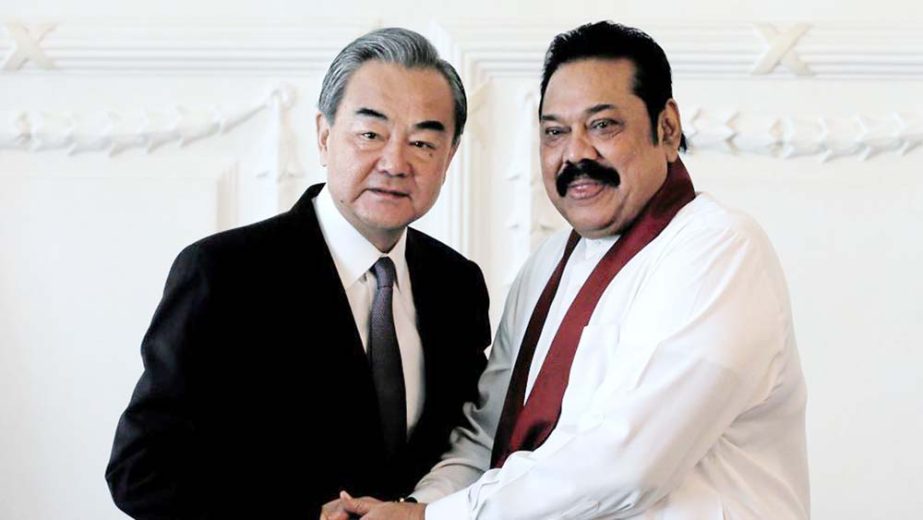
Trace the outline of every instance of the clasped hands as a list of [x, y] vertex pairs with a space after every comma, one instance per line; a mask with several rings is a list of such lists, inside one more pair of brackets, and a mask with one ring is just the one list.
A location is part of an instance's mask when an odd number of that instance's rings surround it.
[[320, 520], [347, 520], [359, 518], [363, 520], [424, 520], [425, 504], [409, 502], [386, 502], [370, 497], [353, 498], [346, 491], [341, 491], [339, 498], [329, 502], [322, 507]]

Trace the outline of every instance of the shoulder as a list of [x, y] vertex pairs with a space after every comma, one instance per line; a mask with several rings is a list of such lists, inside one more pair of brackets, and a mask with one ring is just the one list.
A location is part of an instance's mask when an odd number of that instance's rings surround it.
[[742, 291], [741, 297], [747, 299], [758, 295], [767, 302], [775, 302], [776, 308], [788, 311], [788, 290], [780, 260], [766, 233], [756, 220], [742, 211], [726, 206], [707, 194], [700, 195], [680, 211], [658, 240], [659, 244], [652, 252], [649, 273], [663, 284], [663, 294], [676, 294], [671, 292], [685, 287], [692, 293], [703, 295], [714, 291], [726, 293]]
[[678, 224], [686, 226], [691, 230], [725, 230], [743, 235], [758, 235], [763, 233], [757, 221], [744, 212], [721, 202], [711, 195], [703, 192], [698, 194], [696, 198], [678, 213], [675, 220]]
[[258, 222], [219, 232], [203, 238], [185, 247], [178, 255], [175, 264], [194, 263], [205, 272], [255, 273], [267, 271], [268, 266], [277, 264], [281, 259], [292, 258], [294, 251], [302, 251], [306, 248], [311, 249], [323, 244], [323, 240], [318, 230], [319, 240], [313, 240], [309, 227], [298, 223], [300, 216], [287, 212]]
[[216, 233], [201, 239], [190, 245], [180, 254], [195, 255], [204, 258], [218, 258], [222, 261], [232, 261], [244, 259], [273, 258], [292, 250], [297, 245], [307, 244], [309, 248], [324, 242], [314, 211], [313, 200], [323, 185], [310, 186], [290, 210], [263, 220]]
[[291, 217], [287, 212], [273, 217], [247, 225], [219, 232], [203, 238], [190, 246], [210, 253], [217, 254], [252, 250], [259, 246], [270, 245], [274, 242], [280, 242], [288, 239], [292, 230], [289, 221]]
[[680, 253], [684, 251], [694, 252], [704, 249], [717, 251], [732, 250], [763, 256], [774, 259], [775, 254], [768, 237], [763, 229], [755, 219], [741, 210], [725, 205], [707, 193], [700, 193], [697, 197], [679, 212], [664, 232], [663, 236], [665, 249], [673, 253]]
[[441, 269], [455, 269], [465, 271], [476, 270], [480, 275], [480, 268], [473, 262], [451, 247], [427, 234], [413, 228], [407, 228], [408, 255], [412, 255], [429, 264], [429, 268], [436, 264]]

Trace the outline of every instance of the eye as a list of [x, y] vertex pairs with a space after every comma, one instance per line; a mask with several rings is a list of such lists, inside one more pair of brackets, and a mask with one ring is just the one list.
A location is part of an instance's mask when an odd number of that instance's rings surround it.
[[544, 129], [544, 134], [549, 137], [555, 137], [560, 135], [564, 133], [563, 129], [559, 127], [548, 127]]
[[432, 150], [435, 150], [436, 146], [431, 143], [426, 142], [417, 140], [418, 141], [411, 141], [410, 145], [417, 148]]
[[615, 130], [618, 125], [618, 122], [612, 119], [601, 119], [595, 120], [591, 122], [590, 127], [593, 130], [604, 131], [608, 131]]
[[371, 131], [367, 131], [359, 134], [361, 138], [368, 140], [374, 140], [378, 138], [379, 136], [380, 135], [375, 132]]

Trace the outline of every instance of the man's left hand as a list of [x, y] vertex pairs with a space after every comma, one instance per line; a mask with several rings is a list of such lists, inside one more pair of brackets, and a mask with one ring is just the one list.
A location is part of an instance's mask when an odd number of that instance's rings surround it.
[[[362, 497], [354, 498], [345, 490], [340, 492], [339, 497], [323, 505], [321, 511], [320, 520], [348, 520], [359, 519], [363, 513], [358, 513], [357, 509], [370, 510], [375, 506], [384, 503], [379, 500], [372, 497]], [[347, 508], [348, 503], [352, 509]]]
[[359, 516], [364, 520], [425, 520], [425, 504], [414, 503], [410, 502], [382, 502], [372, 498], [364, 497], [362, 498], [347, 499], [341, 501], [341, 505], [347, 511]]

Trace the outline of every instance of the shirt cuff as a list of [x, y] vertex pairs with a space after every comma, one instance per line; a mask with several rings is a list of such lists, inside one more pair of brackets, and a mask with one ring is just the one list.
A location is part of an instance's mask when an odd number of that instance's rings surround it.
[[[469, 520], [469, 515], [467, 499], [468, 487], [429, 504], [427, 506], [425, 510], [425, 520]], [[419, 496], [415, 491], [414, 496]]]
[[446, 496], [446, 493], [442, 492], [437, 488], [432, 486], [415, 489], [410, 495], [420, 503], [424, 503], [428, 504], [436, 501]]

